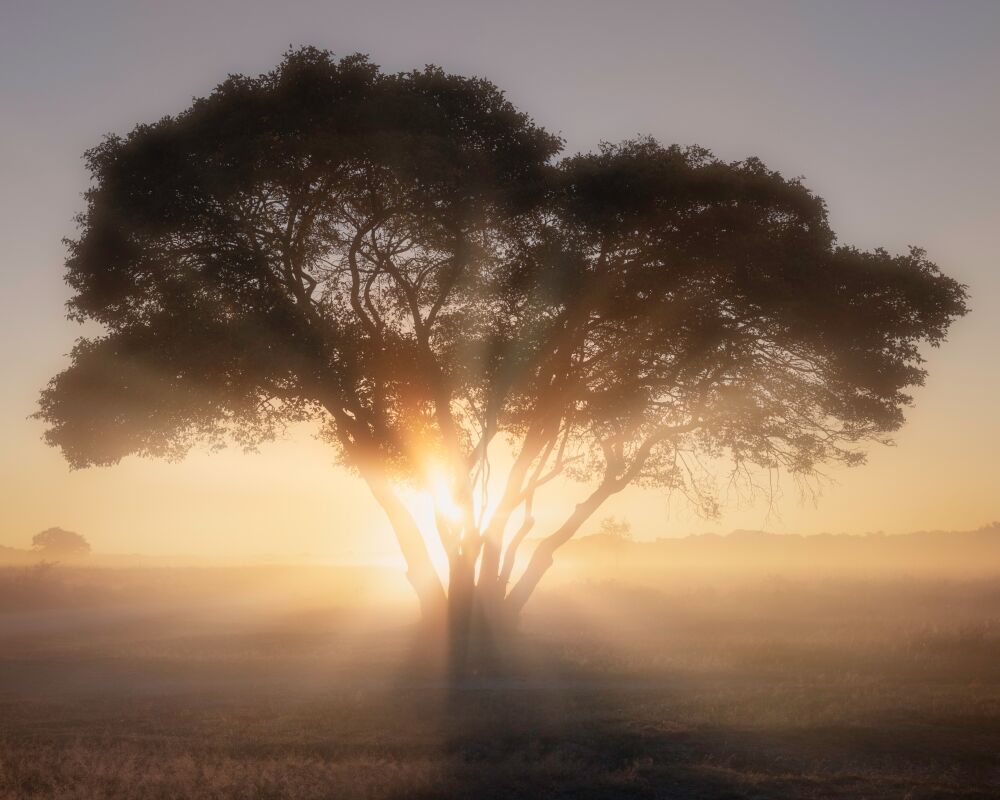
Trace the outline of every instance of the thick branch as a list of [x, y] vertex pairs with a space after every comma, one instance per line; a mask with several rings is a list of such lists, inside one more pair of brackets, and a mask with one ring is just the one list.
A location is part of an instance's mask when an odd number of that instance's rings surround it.
[[600, 506], [604, 501], [618, 490], [612, 482], [604, 481], [598, 487], [588, 498], [576, 506], [575, 510], [559, 529], [541, 542], [534, 552], [524, 573], [509, 594], [506, 601], [509, 614], [514, 617], [518, 615], [544, 575], [552, 564], [555, 551], [566, 542], [570, 540], [580, 527]]

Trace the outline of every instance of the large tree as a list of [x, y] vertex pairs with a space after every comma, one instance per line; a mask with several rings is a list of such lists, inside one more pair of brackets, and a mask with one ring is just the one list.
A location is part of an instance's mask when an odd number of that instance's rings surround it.
[[[114, 463], [127, 454], [178, 458], [197, 442], [259, 444], [291, 421], [316, 420], [344, 463], [366, 482], [392, 523], [425, 615], [464, 633], [472, 620], [514, 620], [551, 563], [554, 554], [607, 499], [633, 482], [680, 491], [711, 512], [715, 502], [694, 467], [698, 459], [809, 475], [824, 461], [861, 462], [864, 442], [883, 439], [901, 425], [910, 388], [924, 379], [920, 348], [941, 343], [952, 320], [965, 313], [965, 290], [915, 249], [902, 256], [837, 245], [822, 199], [754, 159], [725, 163], [705, 150], [634, 140], [559, 160], [562, 143], [516, 109], [488, 81], [451, 76], [434, 67], [387, 76], [361, 55], [340, 59], [310, 48], [289, 52], [276, 70], [258, 77], [232, 76], [182, 113], [107, 139], [86, 154], [93, 181], [67, 261], [71, 316], [99, 324], [103, 332], [76, 344], [70, 365], [43, 390], [40, 415], [72, 467]], [[582, 498], [555, 530], [544, 531], [526, 566], [516, 572], [516, 553], [532, 527], [535, 491], [559, 474], [580, 480]], [[451, 499], [438, 510], [436, 532], [422, 531], [398, 491], [406, 483], [431, 491], [443, 475]], [[446, 591], [427, 552], [425, 533], [439, 536], [451, 562]], [[510, 448], [509, 470], [499, 482], [489, 467], [497, 447]]]

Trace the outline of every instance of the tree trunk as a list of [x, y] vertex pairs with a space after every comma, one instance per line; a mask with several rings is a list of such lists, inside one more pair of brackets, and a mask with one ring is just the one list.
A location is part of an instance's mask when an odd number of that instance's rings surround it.
[[[567, 541], [615, 489], [611, 483], [604, 483], [583, 502], [577, 505], [573, 513], [557, 531], [541, 542], [533, 554], [526, 570], [508, 595], [506, 591], [517, 546], [531, 529], [534, 520], [528, 515], [511, 543], [512, 547], [501, 564], [498, 553], [475, 547], [464, 553], [461, 544], [450, 554], [448, 590], [446, 594], [431, 560], [422, 534], [413, 517], [380, 471], [362, 469], [362, 474], [390, 521], [407, 564], [407, 577], [418, 596], [425, 626], [445, 635], [448, 667], [452, 677], [461, 678], [492, 662], [498, 654], [497, 641], [514, 629], [524, 605], [552, 563], [554, 551]], [[476, 567], [481, 555], [479, 586], [476, 581]]]
[[515, 619], [506, 614], [506, 603], [496, 604], [486, 600], [484, 591], [478, 587], [471, 587], [471, 591], [448, 592], [447, 648], [449, 676], [452, 680], [461, 680], [475, 674], [493, 671], [503, 659], [503, 641], [513, 632]]
[[450, 675], [459, 676], [465, 673], [468, 658], [475, 606], [474, 565], [469, 563], [468, 557], [456, 552], [450, 562], [446, 625], [448, 662]]
[[408, 510], [382, 475], [375, 473], [363, 473], [375, 497], [387, 515], [407, 564], [407, 578], [418, 596], [423, 620], [430, 625], [438, 625], [445, 618], [447, 611], [446, 596], [439, 577], [430, 558], [423, 536]]

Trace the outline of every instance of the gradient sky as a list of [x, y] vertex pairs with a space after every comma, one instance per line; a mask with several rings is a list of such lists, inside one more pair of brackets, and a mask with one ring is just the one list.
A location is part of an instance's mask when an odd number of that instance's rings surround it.
[[[298, 554], [362, 558], [394, 552], [392, 537], [363, 485], [335, 468], [328, 450], [303, 430], [251, 457], [232, 451], [170, 464], [127, 459], [119, 467], [72, 472], [40, 440], [41, 426], [29, 420], [39, 389], [63, 364], [79, 328], [63, 319], [62, 237], [71, 234], [87, 178], [80, 155], [103, 135], [180, 110], [231, 72], [257, 73], [272, 68], [288, 45], [313, 44], [344, 54], [363, 51], [389, 71], [436, 63], [450, 71], [489, 77], [540, 124], [564, 136], [570, 152], [641, 133], [669, 142], [703, 144], [727, 159], [756, 155], [788, 175], [804, 175], [808, 186], [828, 200], [833, 227], [845, 243], [899, 251], [918, 243], [950, 274], [970, 285], [973, 313], [956, 325], [946, 346], [929, 354], [930, 377], [893, 448], [874, 448], [868, 466], [836, 473], [817, 503], [803, 502], [789, 480], [777, 502], [733, 503], [717, 522], [699, 520], [682, 502], [651, 491], [628, 490], [607, 511], [628, 518], [641, 538], [745, 527], [804, 533], [977, 527], [1000, 517], [1000, 414], [1000, 269], [1000, 3], [963, 1], [793, 2], [416, 2], [283, 2], [0, 0], [0, 494], [0, 545], [26, 546], [34, 533], [53, 524], [77, 530], [104, 552]], [[571, 484], [552, 490], [551, 519], [575, 493]]]

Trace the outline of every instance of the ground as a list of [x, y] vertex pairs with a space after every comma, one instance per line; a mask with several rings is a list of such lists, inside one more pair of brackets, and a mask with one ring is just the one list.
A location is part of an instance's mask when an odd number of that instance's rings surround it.
[[1000, 581], [901, 581], [759, 581], [725, 589], [689, 587], [669, 591], [610, 583], [565, 585], [540, 593], [517, 638], [460, 683], [439, 674], [413, 626], [388, 614], [314, 608], [265, 617], [258, 606], [210, 606], [201, 594], [193, 604], [96, 602], [65, 608], [9, 609], [0, 615], [0, 798], [650, 798], [996, 798], [1000, 785]]

